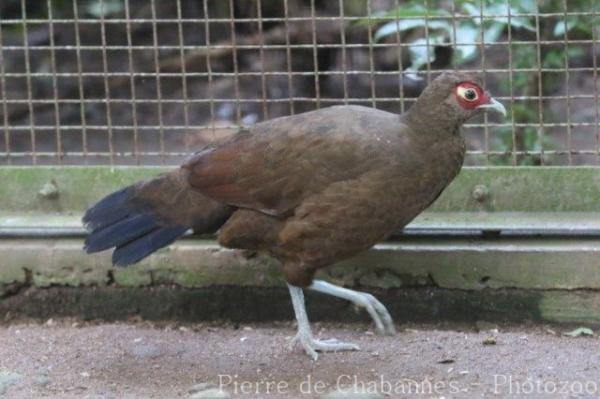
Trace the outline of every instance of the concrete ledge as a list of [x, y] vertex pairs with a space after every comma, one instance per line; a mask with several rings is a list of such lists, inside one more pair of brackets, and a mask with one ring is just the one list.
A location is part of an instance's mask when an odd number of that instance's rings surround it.
[[[82, 239], [0, 239], [0, 297], [0, 317], [8, 313], [50, 318], [53, 314], [112, 319], [126, 317], [138, 311], [143, 317], [201, 320], [221, 318], [254, 321], [288, 318], [289, 314], [287, 294], [277, 264], [270, 258], [249, 252], [222, 249], [212, 240], [184, 239], [135, 266], [121, 269], [111, 267], [109, 253], [82, 257]], [[340, 284], [379, 293], [393, 303], [393, 313], [401, 320], [419, 321], [436, 320], [540, 320], [556, 322], [600, 322], [600, 238], [515, 239], [511, 238], [413, 238], [380, 244], [365, 253], [323, 271], [321, 277]], [[347, 304], [340, 302], [333, 311], [329, 304], [336, 301], [315, 301], [319, 319], [336, 319], [338, 311], [348, 315]]]
[[[360, 255], [321, 271], [319, 276], [347, 286], [388, 289], [421, 286], [468, 290], [480, 290], [485, 288], [562, 289], [600, 289], [600, 238], [513, 239], [459, 238], [439, 238], [423, 237], [383, 243]], [[110, 251], [85, 257], [82, 253], [83, 240], [79, 239], [0, 239], [0, 257], [3, 261], [0, 270], [0, 285], [17, 284], [45, 287], [54, 285], [71, 286], [103, 286], [111, 284], [136, 287], [164, 284], [171, 284], [191, 288], [217, 286], [283, 287], [278, 263], [268, 257], [251, 252], [223, 249], [212, 240], [185, 239], [158, 252], [139, 264], [125, 268], [112, 268], [110, 260]]]

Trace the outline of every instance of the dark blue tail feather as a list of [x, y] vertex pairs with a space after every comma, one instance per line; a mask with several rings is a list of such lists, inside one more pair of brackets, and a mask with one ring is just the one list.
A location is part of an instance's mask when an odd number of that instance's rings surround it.
[[184, 226], [174, 226], [176, 227], [159, 228], [126, 244], [118, 246], [113, 253], [112, 261], [115, 266], [125, 266], [136, 263], [157, 250], [170, 244], [185, 233], [189, 229]]
[[126, 187], [107, 196], [86, 211], [82, 221], [89, 230], [96, 230], [110, 225], [130, 215], [133, 211], [128, 203], [131, 195], [131, 187]]
[[126, 243], [152, 231], [159, 227], [150, 215], [144, 214], [129, 216], [103, 228], [95, 230], [92, 233], [87, 239], [85, 243], [85, 249], [88, 253], [92, 253], [106, 250], [113, 247]]
[[133, 202], [134, 187], [128, 187], [109, 195], [90, 208], [83, 217], [83, 222], [90, 232], [85, 242], [84, 248], [88, 254], [116, 247], [112, 259], [114, 266], [124, 266], [136, 263], [162, 247], [169, 245], [188, 230], [188, 226], [172, 225], [166, 225], [158, 220], [147, 207], [143, 206], [139, 200]]

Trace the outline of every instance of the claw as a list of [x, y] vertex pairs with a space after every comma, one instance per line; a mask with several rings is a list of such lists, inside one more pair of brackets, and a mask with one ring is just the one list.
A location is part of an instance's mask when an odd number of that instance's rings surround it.
[[[383, 304], [376, 298], [372, 295], [367, 293], [359, 293], [364, 295], [369, 303], [374, 309], [374, 313], [383, 320], [378, 320], [384, 327], [378, 332], [390, 335], [394, 335], [396, 332], [394, 324], [392, 319], [389, 313]], [[372, 312], [369, 312], [373, 318]]]
[[359, 346], [353, 343], [343, 342], [333, 338], [325, 340], [318, 340], [313, 337], [311, 333], [307, 334], [300, 330], [297, 335], [292, 340], [291, 344], [292, 348], [298, 341], [307, 354], [315, 361], [318, 359], [318, 355], [317, 351], [326, 352], [348, 351], [353, 350], [360, 350]]

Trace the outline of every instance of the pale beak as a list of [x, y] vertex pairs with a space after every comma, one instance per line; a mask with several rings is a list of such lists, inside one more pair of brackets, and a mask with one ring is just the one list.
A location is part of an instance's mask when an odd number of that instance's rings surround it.
[[492, 98], [490, 98], [490, 102], [486, 104], [483, 104], [477, 107], [477, 109], [487, 109], [495, 111], [502, 114], [505, 118], [507, 114], [507, 112], [503, 104]]

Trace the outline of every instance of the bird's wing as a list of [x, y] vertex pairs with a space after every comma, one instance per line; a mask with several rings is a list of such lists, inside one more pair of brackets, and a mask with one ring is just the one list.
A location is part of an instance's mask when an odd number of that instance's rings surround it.
[[396, 115], [361, 107], [333, 107], [321, 110], [273, 120], [256, 125], [249, 131], [242, 132], [225, 145], [198, 153], [185, 164], [184, 168], [190, 170], [189, 180], [192, 187], [218, 201], [239, 207], [252, 209], [275, 216], [286, 214], [309, 195], [320, 192], [335, 182], [354, 179], [373, 169], [389, 163], [389, 146], [396, 144], [390, 141], [401, 139], [401, 135], [388, 135], [384, 132], [387, 119]]

